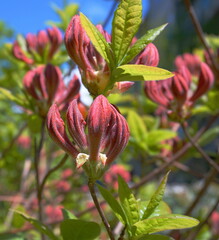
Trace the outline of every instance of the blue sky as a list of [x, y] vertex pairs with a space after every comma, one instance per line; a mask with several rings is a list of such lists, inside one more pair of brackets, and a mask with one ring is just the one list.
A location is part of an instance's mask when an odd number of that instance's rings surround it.
[[[49, 20], [57, 21], [59, 19], [51, 7], [53, 3], [59, 7], [63, 7], [63, 0], [2, 0], [0, 10], [0, 20], [2, 20], [17, 33], [26, 34], [29, 32], [36, 33], [38, 30], [46, 28], [46, 21]], [[69, 0], [68, 3], [75, 3], [79, 4], [80, 10], [82, 12], [90, 18], [94, 24], [96, 24], [104, 20], [113, 3], [113, 0]], [[145, 13], [148, 7], [147, 0], [143, 0], [143, 8]], [[108, 31], [110, 26], [109, 25], [107, 29]]]

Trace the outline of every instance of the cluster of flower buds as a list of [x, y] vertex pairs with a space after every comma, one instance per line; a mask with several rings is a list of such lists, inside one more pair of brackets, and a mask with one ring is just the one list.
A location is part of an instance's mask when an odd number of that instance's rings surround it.
[[[202, 62], [198, 61], [198, 58], [190, 54], [188, 54], [181, 57], [177, 57], [175, 62], [177, 67], [178, 67], [176, 72], [174, 72], [174, 77], [161, 81], [154, 81], [146, 82], [144, 90], [148, 98], [160, 105], [164, 108], [171, 118], [175, 121], [180, 121], [188, 116], [190, 112], [190, 108], [193, 106], [194, 102], [207, 92], [211, 87], [214, 81], [214, 77], [212, 72], [208, 65]], [[193, 86], [192, 77], [196, 77], [195, 76], [198, 78], [197, 80], [196, 88], [193, 92]], [[192, 63], [192, 59], [194, 59], [193, 66]]]
[[79, 79], [75, 76], [70, 81], [67, 87], [65, 86], [60, 69], [48, 63], [46, 66], [43, 65], [33, 69], [33, 70], [28, 71], [24, 77], [23, 82], [24, 87], [29, 95], [35, 100], [38, 111], [41, 116], [45, 117], [49, 108], [54, 101], [59, 105], [59, 109], [61, 110], [65, 109], [70, 101], [75, 98], [79, 98], [79, 94], [80, 84]]
[[[120, 93], [125, 91], [129, 89], [133, 84], [132, 82], [125, 82], [115, 83], [112, 90], [107, 91], [108, 87], [110, 83], [110, 71], [108, 66], [106, 62], [96, 50], [92, 44], [81, 24], [80, 17], [77, 15], [72, 18], [70, 23], [66, 31], [65, 38], [65, 43], [67, 51], [72, 60], [78, 65], [82, 78], [83, 83], [90, 93], [91, 95], [95, 97], [101, 94], [106, 95], [110, 93]], [[97, 25], [97, 28], [105, 38], [107, 42], [111, 42], [111, 35], [106, 32], [101, 25]]]
[[93, 102], [89, 109], [86, 121], [83, 117], [78, 107], [77, 100], [73, 100], [69, 105], [66, 116], [68, 131], [74, 142], [74, 144], [70, 141], [65, 129], [65, 125], [60, 115], [57, 105], [53, 104], [48, 112], [47, 121], [47, 125], [48, 131], [52, 139], [65, 151], [75, 159], [77, 168], [83, 167], [89, 176], [90, 177], [97, 179], [102, 175], [105, 170], [105, 166], [111, 163], [124, 149], [128, 141], [129, 135], [129, 131], [127, 123], [125, 119], [118, 111], [115, 107], [111, 105], [103, 95], [99, 95]]
[[30, 65], [35, 63], [36, 56], [40, 56], [44, 61], [42, 62], [47, 62], [51, 61], [52, 58], [59, 48], [62, 42], [62, 35], [58, 28], [54, 27], [46, 30], [43, 30], [39, 31], [37, 35], [29, 33], [26, 37], [24, 46], [21, 46], [18, 41], [15, 41], [13, 45], [12, 52], [15, 58], [16, 58]]

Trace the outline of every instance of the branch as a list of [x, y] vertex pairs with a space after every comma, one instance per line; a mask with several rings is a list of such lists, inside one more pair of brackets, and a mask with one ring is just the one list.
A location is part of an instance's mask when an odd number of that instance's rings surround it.
[[219, 171], [219, 165], [208, 156], [198, 144], [196, 140], [195, 142], [192, 137], [190, 135], [185, 125], [185, 123], [183, 124], [182, 122], [181, 126], [186, 136], [190, 142], [193, 146], [201, 155], [211, 166], [217, 170], [218, 173]]
[[95, 183], [91, 180], [89, 180], [88, 183], [88, 185], [90, 192], [91, 195], [96, 208], [97, 209], [99, 214], [106, 229], [111, 240], [115, 240], [114, 236], [113, 235], [112, 231], [108, 222], [102, 210], [96, 195], [94, 184]]
[[215, 72], [219, 73], [219, 69], [215, 61], [214, 57], [211, 53], [210, 48], [207, 43], [206, 39], [205, 39], [203, 31], [199, 21], [197, 17], [193, 7], [190, 0], [184, 0], [185, 5], [190, 16], [194, 26], [197, 34], [200, 40], [207, 52], [212, 63], [213, 69], [214, 67]]

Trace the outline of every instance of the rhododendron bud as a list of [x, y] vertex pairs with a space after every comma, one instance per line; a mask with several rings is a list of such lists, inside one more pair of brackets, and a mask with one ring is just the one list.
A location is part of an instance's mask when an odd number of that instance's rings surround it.
[[47, 126], [50, 137], [65, 151], [69, 154], [76, 158], [79, 153], [75, 146], [73, 145], [69, 139], [65, 130], [65, 125], [60, 115], [58, 108], [56, 104], [53, 104], [50, 109], [47, 116]]
[[34, 61], [30, 58], [28, 58], [22, 50], [17, 41], [15, 41], [12, 47], [12, 52], [14, 56], [14, 57], [28, 64], [33, 64]]
[[171, 79], [165, 79], [167, 80], [159, 81], [151, 81], [145, 82], [145, 86], [144, 88], [146, 96], [150, 99], [158, 104], [162, 105], [162, 106], [166, 107], [169, 105], [169, 101], [173, 99], [173, 96], [171, 92], [170, 91], [170, 87]]
[[48, 55], [49, 60], [50, 58], [51, 60], [53, 56], [56, 52], [60, 46], [62, 42], [62, 35], [58, 28], [54, 27], [52, 28], [47, 29], [47, 32], [50, 43], [50, 47]]
[[133, 86], [134, 82], [124, 81], [122, 82], [116, 82], [113, 89], [108, 92], [111, 93], [122, 93], [128, 91], [126, 90], [130, 90], [128, 89]]
[[146, 65], [148, 66], [152, 66], [156, 67], [158, 65], [159, 61], [159, 53], [156, 47], [153, 43], [149, 43], [145, 48], [133, 61], [133, 63], [138, 64]]
[[57, 90], [60, 84], [61, 80], [61, 71], [56, 67], [50, 64], [48, 64], [45, 68], [44, 74], [45, 76], [45, 84], [48, 96], [48, 102], [51, 104], [57, 92]]
[[37, 49], [36, 49], [38, 54], [42, 56], [43, 56], [44, 50], [49, 42], [49, 39], [47, 34], [45, 30], [42, 30], [38, 32], [37, 37]]
[[177, 56], [174, 63], [175, 63], [175, 66], [179, 69], [183, 66], [187, 67], [192, 75], [198, 76], [199, 74], [199, 72], [201, 61], [198, 56], [193, 54], [187, 53], [184, 54], [180, 56]]
[[190, 86], [190, 82], [189, 82], [179, 73], [175, 72], [175, 76], [173, 77], [172, 78], [172, 82], [171, 87], [172, 93], [176, 102], [177, 102], [178, 107], [181, 107], [185, 102], [187, 98], [188, 92]]
[[207, 64], [203, 63], [201, 63], [200, 68], [200, 72], [198, 81], [198, 85], [196, 91], [195, 91], [190, 99], [190, 101], [194, 102], [195, 101], [204, 94], [210, 89], [214, 82], [214, 76], [211, 69], [209, 68]]
[[[100, 171], [97, 175], [103, 172], [105, 164], [111, 163], [124, 149], [128, 141], [129, 135], [129, 131], [127, 123], [123, 116], [118, 111], [114, 106], [112, 106], [104, 96], [100, 95], [93, 102], [88, 112], [87, 120], [84, 119], [78, 107], [77, 100], [73, 100], [69, 106], [67, 112], [67, 123], [68, 131], [76, 145], [75, 147], [69, 140], [64, 129], [64, 125], [57, 108], [54, 104], [50, 109], [48, 115], [47, 126], [51, 136], [57, 144], [76, 159], [76, 164], [78, 168], [84, 165], [87, 172], [89, 172], [92, 164], [97, 165]], [[79, 155], [75, 156], [76, 150], [76, 146]], [[72, 147], [73, 154], [68, 149]]]

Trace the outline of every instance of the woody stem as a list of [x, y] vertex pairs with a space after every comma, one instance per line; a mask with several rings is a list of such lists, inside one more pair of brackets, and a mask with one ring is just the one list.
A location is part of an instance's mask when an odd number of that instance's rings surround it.
[[95, 188], [95, 184], [93, 180], [89, 178], [88, 185], [90, 192], [92, 198], [96, 208], [99, 214], [106, 229], [111, 240], [115, 240], [114, 236], [113, 235], [112, 231], [107, 219], [106, 218], [102, 210], [97, 197], [96, 195]]

